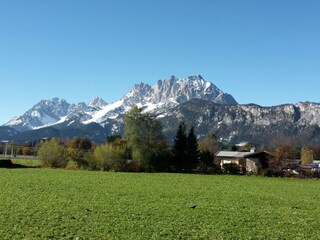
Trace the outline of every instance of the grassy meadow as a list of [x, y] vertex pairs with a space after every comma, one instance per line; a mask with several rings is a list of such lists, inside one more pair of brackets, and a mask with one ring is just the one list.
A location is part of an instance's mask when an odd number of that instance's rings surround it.
[[0, 168], [0, 233], [1, 239], [319, 239], [320, 213], [320, 181], [253, 177], [208, 175], [123, 173], [77, 171], [31, 168], [17, 169], [8, 169]]
[[39, 167], [41, 166], [41, 162], [40, 160], [28, 159], [11, 159], [11, 162], [14, 164], [16, 164], [28, 167]]

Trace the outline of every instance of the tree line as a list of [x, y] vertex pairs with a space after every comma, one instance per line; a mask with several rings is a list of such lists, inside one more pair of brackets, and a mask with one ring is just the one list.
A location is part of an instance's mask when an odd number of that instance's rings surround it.
[[[105, 143], [100, 145], [95, 144], [86, 138], [78, 138], [65, 142], [54, 139], [44, 142], [40, 146], [38, 150], [38, 156], [45, 167], [65, 167], [72, 162], [76, 168], [109, 171], [155, 172], [186, 172], [221, 173], [220, 163], [214, 161], [215, 153], [222, 149], [227, 150], [248, 151], [255, 145], [249, 144], [242, 146], [222, 146], [217, 143], [216, 136], [212, 133], [200, 141], [197, 140], [194, 127], [190, 126], [189, 129], [183, 121], [179, 123], [173, 144], [169, 144], [164, 137], [161, 124], [154, 116], [148, 113], [143, 113], [143, 109], [134, 106], [124, 117], [124, 122], [125, 128], [123, 136], [111, 136], [107, 138]], [[283, 175], [283, 169], [291, 167], [295, 159], [301, 159], [301, 164], [307, 164], [312, 162], [314, 158], [320, 156], [320, 149], [307, 146], [298, 148], [292, 143], [286, 139], [283, 139], [275, 144], [273, 148], [259, 149], [271, 151], [273, 156], [263, 167], [262, 175], [275, 176]], [[231, 173], [239, 173], [238, 166], [233, 166]]]
[[193, 126], [187, 128], [184, 122], [180, 122], [172, 147], [165, 139], [160, 122], [153, 115], [146, 113], [142, 113], [143, 109], [134, 106], [124, 117], [125, 130], [123, 136], [112, 136], [108, 137], [105, 144], [96, 145], [86, 138], [76, 138], [65, 143], [56, 139], [52, 139], [41, 144], [38, 151], [38, 155], [44, 166], [49, 167], [66, 167], [68, 163], [74, 162], [78, 168], [95, 170], [128, 171], [139, 171], [152, 172], [156, 171], [189, 172], [197, 171], [208, 172], [216, 171], [219, 168], [213, 163], [214, 154], [218, 148], [215, 136], [212, 134], [202, 141], [198, 143]]

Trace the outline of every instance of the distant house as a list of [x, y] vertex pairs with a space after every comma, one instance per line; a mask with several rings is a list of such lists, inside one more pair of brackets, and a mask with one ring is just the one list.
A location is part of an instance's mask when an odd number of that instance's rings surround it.
[[305, 165], [298, 165], [295, 169], [298, 173], [305, 176], [312, 175], [314, 173], [320, 173], [320, 160], [313, 160], [313, 162]]
[[264, 151], [260, 152], [256, 152], [253, 150], [249, 152], [226, 151], [222, 151], [218, 152], [215, 156], [215, 162], [220, 165], [222, 170], [224, 170], [224, 165], [229, 164], [235, 164], [239, 166], [240, 173], [245, 173], [258, 174], [259, 170], [264, 169], [268, 167], [268, 163], [269, 161], [274, 155], [268, 152]]
[[315, 164], [319, 169], [320, 167], [320, 160], [313, 160], [313, 164]]

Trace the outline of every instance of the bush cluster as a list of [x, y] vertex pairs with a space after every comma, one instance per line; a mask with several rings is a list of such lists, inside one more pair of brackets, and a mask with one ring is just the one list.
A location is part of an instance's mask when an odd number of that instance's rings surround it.
[[207, 173], [218, 170], [213, 162], [215, 138], [212, 134], [201, 146], [201, 150], [199, 150], [198, 142], [193, 127], [191, 127], [188, 133], [185, 125], [182, 121], [178, 127], [177, 132], [172, 149], [163, 136], [161, 124], [154, 116], [142, 113], [142, 109], [134, 107], [124, 117], [125, 126], [124, 139], [119, 136], [113, 136], [108, 138], [105, 144], [97, 146], [89, 140], [85, 138], [78, 138], [70, 141], [64, 144], [54, 139], [44, 143], [40, 146], [39, 153], [39, 158], [43, 160], [43, 165], [47, 167], [65, 167], [69, 161], [74, 163], [78, 168], [94, 170], [111, 171], [131, 171], [136, 172], [141, 171], [152, 172], [159, 171], [166, 172], [170, 171], [181, 172], [203, 172]]
[[126, 163], [126, 150], [119, 147], [111, 145], [99, 145], [94, 151], [92, 155], [87, 156], [88, 165], [90, 169], [95, 170], [110, 171], [122, 171], [125, 169]]
[[40, 160], [42, 161], [42, 165], [45, 167], [59, 168], [64, 167], [67, 165], [68, 161], [67, 161], [65, 149], [63, 145], [53, 138], [51, 141], [45, 142], [42, 144], [38, 151], [38, 155]]

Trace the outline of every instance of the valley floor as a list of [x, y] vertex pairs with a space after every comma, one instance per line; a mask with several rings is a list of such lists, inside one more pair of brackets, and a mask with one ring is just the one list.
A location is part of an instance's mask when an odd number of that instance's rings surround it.
[[0, 233], [1, 239], [319, 239], [320, 213], [320, 181], [255, 177], [206, 175], [125, 173], [74, 171], [32, 168], [18, 169], [8, 169], [0, 168], [0, 227]]

